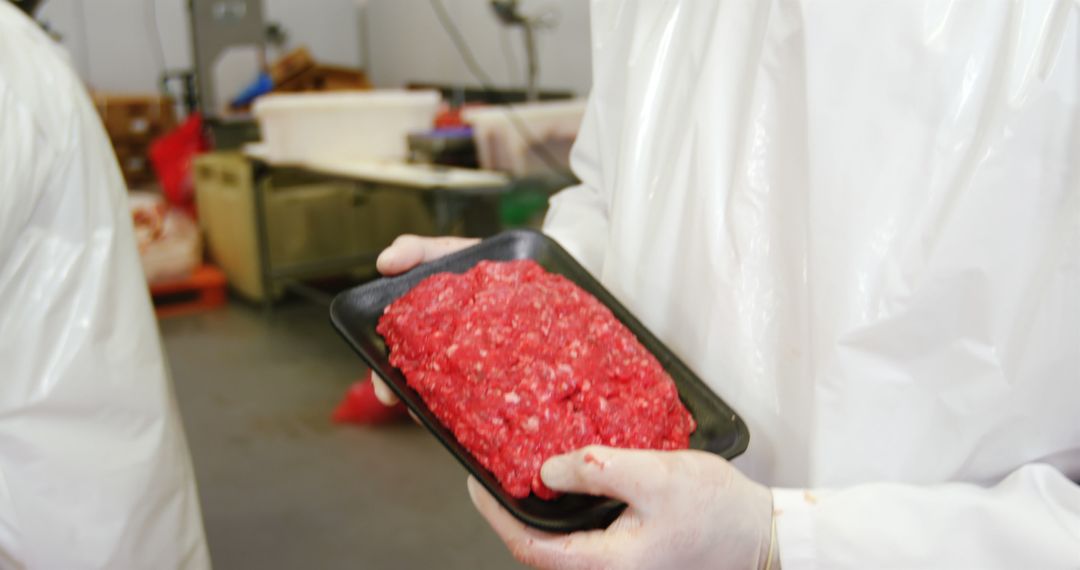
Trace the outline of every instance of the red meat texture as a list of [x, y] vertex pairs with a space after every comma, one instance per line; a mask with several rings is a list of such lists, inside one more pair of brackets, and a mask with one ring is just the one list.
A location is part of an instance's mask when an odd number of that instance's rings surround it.
[[540, 467], [547, 458], [593, 444], [630, 448], [670, 450], [685, 449], [696, 424], [680, 400], [675, 385], [658, 361], [602, 303], [563, 276], [549, 273], [532, 260], [502, 262], [482, 261], [464, 274], [443, 273], [430, 276], [388, 307], [376, 328], [390, 347], [390, 362], [404, 373], [409, 385], [418, 392], [432, 412], [500, 483], [511, 496], [522, 498], [532, 492], [543, 500], [558, 496], [540, 480]]

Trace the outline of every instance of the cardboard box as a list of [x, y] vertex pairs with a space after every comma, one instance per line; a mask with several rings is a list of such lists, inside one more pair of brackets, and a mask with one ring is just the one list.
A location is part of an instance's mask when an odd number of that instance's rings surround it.
[[103, 121], [106, 131], [114, 144], [121, 142], [139, 142], [145, 144], [175, 127], [176, 123], [173, 102], [170, 98], [157, 95], [138, 95], [95, 93], [94, 98], [95, 105]]
[[363, 90], [372, 89], [364, 71], [334, 66], [315, 65], [281, 82], [275, 82], [274, 92], [313, 92], [351, 90]]
[[270, 75], [275, 85], [280, 83], [310, 68], [315, 66], [315, 62], [306, 47], [300, 47], [283, 56], [272, 64], [270, 70]]

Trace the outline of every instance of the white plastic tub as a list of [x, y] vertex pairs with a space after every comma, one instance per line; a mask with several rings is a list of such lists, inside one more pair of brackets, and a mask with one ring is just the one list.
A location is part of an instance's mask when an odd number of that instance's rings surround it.
[[479, 161], [482, 168], [506, 172], [516, 176], [524, 176], [552, 171], [551, 158], [563, 170], [569, 170], [569, 159], [570, 149], [577, 135], [586, 107], [586, 100], [572, 100], [471, 108], [464, 111], [461, 117], [473, 127]]
[[440, 98], [436, 91], [377, 90], [373, 91], [283, 94], [272, 94], [259, 98], [254, 105], [254, 113], [259, 123], [269, 161], [279, 163], [299, 163], [314, 159], [343, 158], [366, 160], [406, 160], [408, 132], [432, 129]]

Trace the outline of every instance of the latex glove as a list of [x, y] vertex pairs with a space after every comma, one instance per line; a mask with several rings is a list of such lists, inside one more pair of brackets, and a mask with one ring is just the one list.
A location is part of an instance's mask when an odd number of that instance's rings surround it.
[[779, 567], [772, 522], [772, 495], [769, 489], [748, 479], [722, 457], [699, 451], [662, 452], [590, 446], [568, 454], [551, 458], [542, 467], [541, 476], [545, 484], [555, 490], [613, 497], [628, 503], [626, 511], [606, 529], [565, 534], [550, 534], [527, 527], [503, 509], [479, 483], [470, 477], [467, 485], [474, 504], [521, 563], [541, 568], [664, 568], [756, 569]]
[[[481, 240], [474, 238], [448, 237], [423, 237], [405, 234], [400, 236], [377, 257], [376, 268], [379, 273], [390, 276], [406, 272], [416, 266], [439, 258], [478, 243]], [[377, 374], [371, 373], [371, 378], [376, 396], [384, 405], [391, 406], [397, 403], [398, 399]]]

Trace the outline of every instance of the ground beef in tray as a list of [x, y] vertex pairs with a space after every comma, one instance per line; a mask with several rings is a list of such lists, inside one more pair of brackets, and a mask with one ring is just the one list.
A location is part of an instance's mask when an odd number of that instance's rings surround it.
[[685, 448], [696, 424], [680, 400], [673, 381], [654, 358], [602, 303], [563, 276], [550, 273], [531, 260], [504, 262], [482, 262], [464, 274], [441, 273], [427, 278], [387, 308], [377, 327], [390, 349], [390, 362], [399, 369], [433, 412], [514, 497], [526, 497], [531, 491], [544, 500], [557, 496], [540, 481], [540, 467], [547, 458], [591, 444], [668, 450]]

